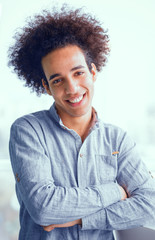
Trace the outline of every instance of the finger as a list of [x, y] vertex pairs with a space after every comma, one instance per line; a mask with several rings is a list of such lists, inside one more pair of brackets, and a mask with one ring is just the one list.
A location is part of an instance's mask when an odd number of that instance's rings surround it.
[[52, 231], [55, 227], [51, 226], [47, 226], [42, 228], [44, 229], [44, 230], [48, 232]]

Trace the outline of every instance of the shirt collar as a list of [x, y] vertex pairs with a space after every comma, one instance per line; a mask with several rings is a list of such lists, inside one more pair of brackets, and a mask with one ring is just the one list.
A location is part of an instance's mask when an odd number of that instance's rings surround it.
[[61, 119], [60, 118], [58, 114], [57, 115], [57, 111], [55, 105], [55, 101], [50, 108], [49, 111], [51, 116], [55, 121], [59, 123]]
[[[61, 125], [63, 125], [62, 121], [58, 114], [57, 113], [56, 107], [55, 105], [55, 101], [50, 108], [49, 111], [51, 116], [55, 121]], [[92, 129], [96, 124], [97, 122], [98, 124], [99, 118], [98, 120], [98, 115], [95, 109], [92, 107], [92, 118], [90, 123], [89, 130], [89, 132], [91, 128]]]

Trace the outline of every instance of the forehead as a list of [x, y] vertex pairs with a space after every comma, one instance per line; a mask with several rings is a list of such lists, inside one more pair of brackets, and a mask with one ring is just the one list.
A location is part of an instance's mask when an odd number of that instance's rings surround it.
[[44, 57], [43, 57], [42, 61], [42, 65], [44, 69], [45, 70], [50, 67], [51, 68], [54, 70], [55, 69], [59, 69], [65, 67], [76, 67], [77, 64], [81, 64], [85, 66], [87, 66], [85, 59], [84, 53], [83, 52], [78, 46], [74, 45], [70, 45], [62, 48], [57, 49], [51, 52]]

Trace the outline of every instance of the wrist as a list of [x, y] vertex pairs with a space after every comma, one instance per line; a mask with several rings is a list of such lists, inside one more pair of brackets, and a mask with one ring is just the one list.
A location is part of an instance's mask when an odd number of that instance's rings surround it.
[[123, 187], [119, 186], [121, 193], [121, 200], [125, 200], [127, 198], [127, 194]]

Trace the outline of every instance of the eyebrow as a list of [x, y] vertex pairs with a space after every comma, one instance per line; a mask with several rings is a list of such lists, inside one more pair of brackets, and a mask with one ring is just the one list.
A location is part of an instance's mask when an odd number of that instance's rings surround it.
[[[77, 70], [78, 69], [85, 68], [85, 67], [81, 65], [77, 65], [79, 66], [74, 67], [70, 70], [71, 72]], [[51, 75], [49, 79], [49, 81], [56, 77], [58, 77], [62, 75], [60, 73], [56, 73], [56, 74]]]
[[51, 80], [56, 77], [60, 76], [60, 74], [56, 73], [58, 74], [54, 74], [50, 76], [49, 80]]

